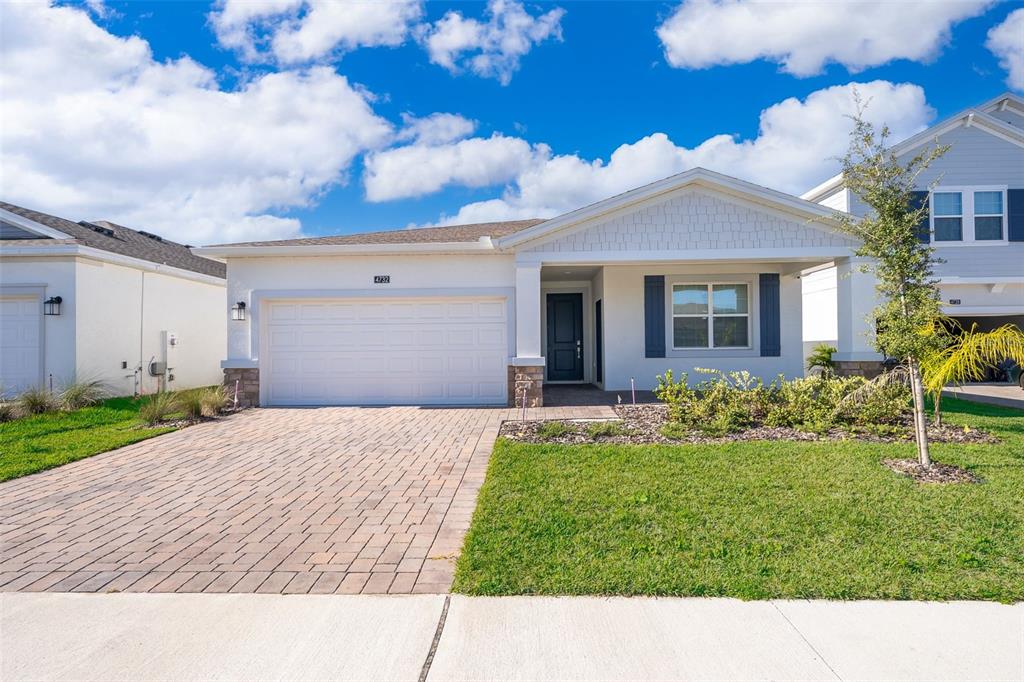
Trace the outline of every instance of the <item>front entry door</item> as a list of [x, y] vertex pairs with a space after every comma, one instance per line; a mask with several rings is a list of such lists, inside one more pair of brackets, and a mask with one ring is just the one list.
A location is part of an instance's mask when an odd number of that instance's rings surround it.
[[578, 293], [547, 294], [547, 380], [552, 381], [583, 381], [583, 347], [582, 294]]

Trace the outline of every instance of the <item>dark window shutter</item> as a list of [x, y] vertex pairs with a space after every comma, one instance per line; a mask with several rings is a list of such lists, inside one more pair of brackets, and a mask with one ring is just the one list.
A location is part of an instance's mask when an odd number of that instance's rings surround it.
[[930, 218], [928, 210], [927, 211], [929, 191], [913, 191], [911, 194], [911, 209], [916, 210], [924, 205], [926, 209], [925, 213], [918, 226], [918, 238], [921, 243], [930, 243]]
[[759, 278], [760, 327], [760, 355], [764, 357], [777, 357], [781, 355], [780, 275], [776, 273], [760, 273]]
[[665, 304], [665, 288], [664, 275], [650, 275], [645, 277], [645, 288], [644, 321], [645, 331], [645, 357], [652, 358], [665, 358], [665, 321], [666, 317]]
[[1024, 241], [1024, 189], [1008, 189], [1007, 196], [1008, 237], [1009, 241]]

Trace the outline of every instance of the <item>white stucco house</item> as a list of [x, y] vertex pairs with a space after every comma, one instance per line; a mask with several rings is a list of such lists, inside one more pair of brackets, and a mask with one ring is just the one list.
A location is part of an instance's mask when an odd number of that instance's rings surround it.
[[[928, 224], [922, 226], [922, 237], [935, 247], [937, 257], [943, 260], [936, 269], [944, 312], [968, 327], [975, 322], [982, 331], [1012, 322], [1024, 330], [1024, 98], [1008, 92], [980, 105], [968, 109], [894, 146], [898, 158], [906, 159], [921, 151], [925, 145], [949, 145], [949, 150], [918, 178], [917, 200], [929, 202]], [[843, 276], [842, 269], [829, 266], [804, 276], [804, 336], [806, 348], [822, 342], [836, 344], [843, 313], [838, 307], [837, 285]], [[804, 193], [804, 199], [859, 216], [865, 215], [869, 209], [844, 186], [841, 174]]]
[[[227, 384], [241, 386], [244, 401], [266, 405], [386, 404], [502, 404], [541, 403], [543, 383], [591, 383], [608, 390], [652, 388], [665, 369], [692, 372], [695, 366], [748, 371], [768, 378], [803, 375], [801, 271], [831, 264], [848, 269], [857, 243], [834, 230], [832, 208], [702, 169], [694, 169], [554, 218], [204, 247], [193, 252], [226, 261], [230, 306], [224, 370]], [[841, 281], [837, 294], [841, 308], [848, 312], [838, 343], [846, 358], [874, 357], [865, 320], [873, 302], [873, 284], [853, 267], [854, 275]]]
[[0, 386], [6, 398], [31, 387], [52, 385], [55, 389], [72, 380], [100, 380], [116, 396], [219, 384], [226, 333], [224, 319], [226, 308], [224, 264], [191, 254], [188, 247], [154, 235], [107, 222], [74, 222], [0, 201]]

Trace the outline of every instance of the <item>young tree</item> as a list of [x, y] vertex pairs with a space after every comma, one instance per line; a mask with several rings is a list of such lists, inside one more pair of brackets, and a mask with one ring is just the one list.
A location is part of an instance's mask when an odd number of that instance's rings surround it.
[[935, 320], [941, 315], [938, 290], [933, 274], [936, 258], [930, 244], [921, 238], [920, 227], [927, 217], [927, 203], [914, 206], [913, 199], [917, 178], [932, 162], [946, 152], [949, 147], [935, 146], [902, 163], [887, 145], [889, 130], [884, 126], [879, 132], [863, 117], [864, 107], [859, 98], [848, 150], [841, 160], [845, 186], [872, 210], [860, 219], [843, 214], [838, 215], [840, 229], [861, 241], [856, 255], [871, 259], [865, 270], [874, 274], [881, 303], [874, 311], [877, 322], [876, 349], [884, 355], [902, 360], [909, 377], [913, 399], [914, 426], [920, 465], [930, 466], [921, 366], [921, 361], [944, 346], [944, 339]]

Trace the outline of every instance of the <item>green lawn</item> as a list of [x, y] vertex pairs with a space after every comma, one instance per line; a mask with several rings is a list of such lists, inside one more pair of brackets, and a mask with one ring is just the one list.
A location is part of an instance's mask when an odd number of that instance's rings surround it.
[[138, 416], [138, 402], [131, 398], [112, 398], [98, 405], [71, 412], [57, 412], [32, 416], [0, 424], [0, 482], [58, 466], [174, 430], [174, 427], [138, 428], [142, 423]]
[[878, 464], [885, 457], [914, 457], [913, 444], [815, 443], [773, 442], [667, 446], [579, 446], [533, 445], [502, 440], [497, 444], [457, 569], [455, 590], [472, 594], [624, 594], [728, 596], [746, 599], [792, 598], [982, 599], [1008, 601], [1024, 600], [1024, 412], [948, 399], [943, 401], [948, 420], [988, 428], [1004, 440], [999, 445], [933, 445], [934, 459], [967, 467], [985, 480], [981, 485], [918, 485]]

